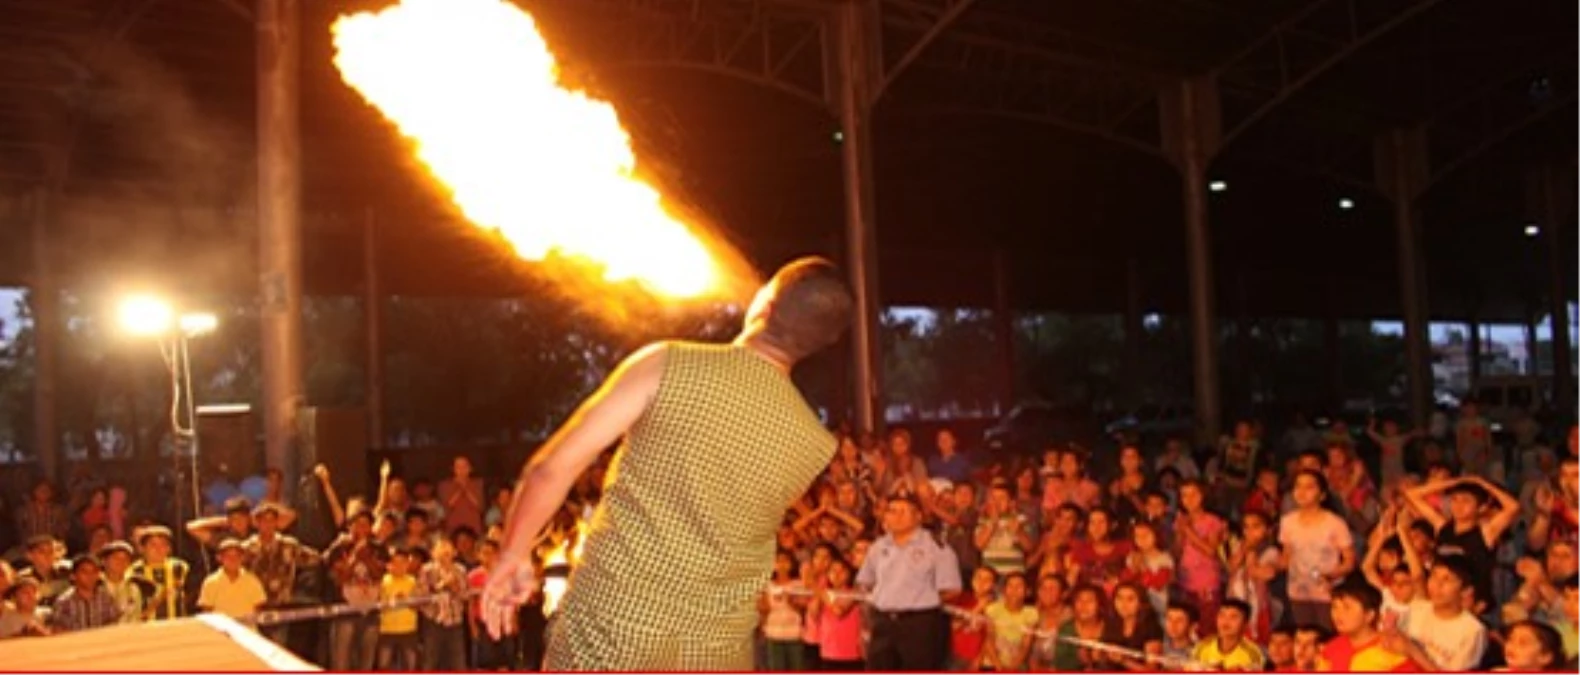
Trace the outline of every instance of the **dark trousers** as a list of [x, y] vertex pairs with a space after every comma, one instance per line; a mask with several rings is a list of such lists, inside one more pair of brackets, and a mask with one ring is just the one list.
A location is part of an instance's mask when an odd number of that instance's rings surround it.
[[495, 640], [490, 637], [485, 629], [471, 640], [473, 654], [472, 668], [482, 670], [505, 670], [514, 668], [513, 650], [515, 637], [509, 636], [499, 640]]
[[872, 626], [866, 661], [867, 669], [875, 671], [936, 671], [944, 669], [950, 645], [949, 623], [945, 614], [939, 609], [899, 612], [891, 612], [875, 609], [871, 612]]
[[381, 633], [378, 638], [377, 655], [378, 670], [416, 671], [420, 666], [421, 639], [416, 631], [409, 633], [391, 634]]
[[466, 670], [468, 661], [465, 634], [465, 627], [461, 624], [445, 626], [424, 618], [421, 629], [423, 669], [429, 671], [445, 671], [452, 672]]

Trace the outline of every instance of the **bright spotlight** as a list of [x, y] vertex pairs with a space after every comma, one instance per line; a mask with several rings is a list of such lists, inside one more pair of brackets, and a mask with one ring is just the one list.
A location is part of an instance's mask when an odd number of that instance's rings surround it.
[[1222, 180], [1215, 180], [1210, 182], [1208, 187], [1211, 192], [1218, 193], [1225, 192], [1228, 188], [1227, 182]]
[[1355, 202], [1351, 199], [1346, 197], [1339, 199], [1338, 204], [1339, 209], [1347, 211], [1352, 210], [1355, 206]]
[[179, 326], [182, 332], [190, 337], [209, 333], [217, 329], [218, 319], [214, 314], [206, 312], [184, 313], [179, 319]]
[[1528, 223], [1523, 227], [1524, 236], [1532, 238], [1539, 236], [1540, 232], [1540, 227], [1534, 223]]
[[156, 335], [163, 334], [171, 330], [174, 317], [173, 309], [169, 303], [151, 296], [133, 296], [123, 301], [120, 308], [120, 317], [123, 328], [128, 332], [135, 335]]

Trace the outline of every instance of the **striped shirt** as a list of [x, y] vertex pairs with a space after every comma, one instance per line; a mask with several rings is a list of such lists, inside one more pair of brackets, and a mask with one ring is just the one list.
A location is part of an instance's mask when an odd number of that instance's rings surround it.
[[451, 594], [446, 600], [426, 604], [421, 609], [422, 616], [441, 626], [450, 627], [460, 625], [466, 616], [466, 605], [465, 594], [468, 588], [467, 572], [459, 563], [451, 562], [447, 566], [435, 561], [424, 564], [418, 576], [419, 586], [419, 594], [432, 594], [447, 593]]
[[51, 621], [55, 630], [61, 632], [79, 631], [108, 626], [116, 623], [120, 616], [120, 610], [113, 595], [101, 584], [97, 584], [91, 594], [83, 595], [76, 586], [68, 590], [55, 601]]

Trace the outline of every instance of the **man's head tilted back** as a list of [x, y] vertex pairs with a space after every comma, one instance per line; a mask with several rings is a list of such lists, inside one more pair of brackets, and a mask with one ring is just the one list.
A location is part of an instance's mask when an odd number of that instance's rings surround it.
[[746, 322], [749, 327], [760, 322], [761, 336], [792, 359], [801, 360], [835, 343], [849, 325], [852, 317], [853, 298], [839, 270], [832, 262], [820, 257], [804, 257], [791, 262], [780, 268], [758, 293], [748, 312]]

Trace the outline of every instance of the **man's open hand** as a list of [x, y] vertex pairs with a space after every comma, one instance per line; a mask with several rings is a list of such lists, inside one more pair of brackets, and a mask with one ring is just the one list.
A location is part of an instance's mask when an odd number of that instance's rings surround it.
[[497, 640], [516, 633], [518, 608], [527, 602], [540, 585], [534, 575], [530, 561], [501, 558], [488, 576], [480, 602], [482, 618], [491, 638]]

